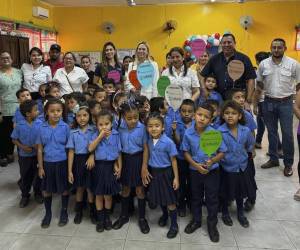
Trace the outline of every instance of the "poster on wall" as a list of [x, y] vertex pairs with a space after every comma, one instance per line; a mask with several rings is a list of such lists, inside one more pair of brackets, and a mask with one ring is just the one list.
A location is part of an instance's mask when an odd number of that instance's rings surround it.
[[118, 49], [118, 57], [120, 62], [122, 62], [124, 57], [126, 56], [130, 56], [132, 57], [135, 53], [135, 49]]
[[15, 28], [14, 22], [10, 21], [8, 21], [0, 20], [0, 28], [1, 34], [7, 34], [13, 31]]
[[55, 32], [48, 31], [44, 30], [42, 30], [41, 33], [41, 48], [43, 52], [48, 52], [50, 48], [51, 45], [56, 43], [57, 41], [57, 36]]
[[95, 71], [96, 66], [101, 60], [101, 52], [90, 52], [84, 51], [82, 52], [73, 52], [76, 58], [76, 63], [79, 64], [80, 64], [81, 60], [82, 57], [85, 56], [89, 56], [91, 60], [91, 70]]

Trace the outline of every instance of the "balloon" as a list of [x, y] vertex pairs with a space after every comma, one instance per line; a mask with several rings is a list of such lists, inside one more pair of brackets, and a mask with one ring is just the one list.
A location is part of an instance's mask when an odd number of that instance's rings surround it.
[[207, 49], [211, 48], [211, 44], [209, 43], [207, 43], [206, 47]]
[[202, 38], [203, 40], [207, 41], [208, 37], [208, 35], [203, 35]]
[[165, 95], [166, 99], [169, 104], [173, 109], [177, 110], [179, 109], [181, 104], [183, 100], [183, 92], [182, 87], [176, 84], [171, 84], [166, 88]]
[[190, 58], [194, 61], [196, 61], [196, 59], [195, 55], [192, 55]]
[[214, 38], [213, 37], [209, 37], [207, 41], [209, 43], [212, 45], [214, 41]]
[[198, 57], [202, 56], [205, 51], [206, 47], [206, 44], [204, 40], [200, 39], [197, 39], [191, 42], [191, 47], [192, 53], [195, 57], [196, 58], [200, 58]]
[[192, 55], [191, 54], [190, 52], [186, 52], [185, 57], [188, 58]]
[[187, 40], [184, 42], [184, 46], [188, 46], [190, 42]]
[[132, 70], [132, 72], [131, 70], [128, 76], [130, 82], [136, 89], [140, 89], [141, 87], [139, 80], [137, 78], [137, 72], [136, 70]]
[[220, 45], [220, 41], [218, 39], [214, 39], [213, 46], [219, 46]]
[[166, 76], [161, 76], [158, 81], [157, 83], [157, 87], [158, 93], [160, 96], [164, 97], [165, 95], [166, 88], [170, 85], [170, 79]]
[[192, 41], [197, 39], [198, 38], [194, 35], [192, 35], [190, 39]]
[[193, 50], [192, 49], [190, 46], [185, 46], [184, 49], [189, 52]]
[[137, 78], [142, 86], [147, 88], [149, 86], [153, 83], [155, 73], [154, 68], [152, 64], [153, 63], [148, 62], [144, 62], [144, 63], [139, 64], [137, 70]]
[[204, 153], [208, 155], [209, 157], [218, 150], [222, 142], [222, 135], [220, 131], [214, 130], [210, 130], [201, 134], [200, 145], [200, 147]]
[[214, 35], [215, 39], [219, 39], [220, 38], [220, 34], [219, 33], [215, 33], [215, 37]]
[[227, 70], [230, 77], [233, 81], [240, 79], [244, 72], [245, 68], [245, 66], [242, 61], [238, 60], [232, 60], [228, 63], [227, 68]]

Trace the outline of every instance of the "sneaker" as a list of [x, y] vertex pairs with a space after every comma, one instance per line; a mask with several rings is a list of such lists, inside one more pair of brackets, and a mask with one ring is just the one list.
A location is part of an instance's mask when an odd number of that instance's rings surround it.
[[184, 233], [185, 232], [186, 234], [190, 234], [196, 231], [197, 229], [201, 227], [201, 222], [197, 222], [193, 220], [185, 227]]
[[140, 221], [138, 222], [140, 230], [143, 234], [148, 234], [150, 230], [150, 228], [146, 219], [143, 218], [138, 220]]
[[283, 173], [284, 171], [284, 176], [289, 177], [293, 175], [293, 171], [291, 166], [286, 166], [285, 165], [284, 169]]
[[21, 208], [25, 208], [29, 203], [29, 197], [22, 197], [20, 201], [19, 206]]
[[40, 193], [35, 193], [34, 197], [35, 201], [39, 204], [43, 204], [44, 199], [43, 198], [42, 194]]
[[294, 195], [294, 200], [299, 201], [300, 201], [300, 189], [298, 189], [298, 190]]
[[257, 143], [256, 141], [255, 146], [255, 148], [260, 149], [262, 149], [262, 147], [261, 143]]
[[261, 166], [262, 169], [266, 169], [275, 167], [279, 167], [279, 161], [274, 161], [270, 160], [268, 161], [262, 165]]

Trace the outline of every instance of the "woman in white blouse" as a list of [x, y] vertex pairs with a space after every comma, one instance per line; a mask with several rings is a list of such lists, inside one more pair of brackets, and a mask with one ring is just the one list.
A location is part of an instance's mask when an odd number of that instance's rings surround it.
[[157, 83], [159, 76], [159, 69], [157, 63], [150, 58], [150, 52], [148, 44], [145, 42], [140, 42], [137, 46], [135, 56], [135, 61], [130, 63], [128, 67], [127, 79], [124, 85], [125, 91], [129, 91], [136, 92], [137, 90], [130, 81], [128, 76], [129, 76], [131, 71], [136, 70], [140, 64], [145, 62], [149, 62], [153, 65], [154, 69], [154, 76], [152, 84], [146, 87], [142, 86], [141, 85], [140, 94], [146, 96], [149, 100], [153, 97], [156, 97], [158, 92], [157, 91]]
[[71, 52], [66, 52], [63, 58], [64, 63], [64, 67], [57, 70], [54, 76], [53, 80], [59, 83], [60, 83], [61, 89], [61, 96], [72, 93], [73, 92], [83, 92], [87, 89], [87, 85], [89, 78], [84, 69], [83, 69], [79, 67], [75, 66], [76, 59], [75, 55]]
[[51, 70], [49, 66], [44, 66], [43, 63], [43, 55], [42, 51], [38, 48], [34, 47], [30, 50], [29, 54], [30, 58], [30, 62], [29, 64], [25, 63], [22, 65], [21, 70], [23, 74], [24, 78], [23, 87], [29, 90], [33, 99], [35, 100], [39, 98], [39, 89], [40, 85], [44, 84], [52, 80]]
[[170, 54], [172, 59], [172, 65], [167, 69], [166, 69], [162, 72], [162, 76], [168, 76], [170, 80], [171, 84], [175, 84], [181, 86], [183, 90], [183, 99], [191, 99], [195, 102], [197, 100], [200, 94], [200, 86], [197, 74], [194, 70], [188, 68], [184, 60], [184, 52], [182, 48], [178, 47], [175, 47], [170, 50]]

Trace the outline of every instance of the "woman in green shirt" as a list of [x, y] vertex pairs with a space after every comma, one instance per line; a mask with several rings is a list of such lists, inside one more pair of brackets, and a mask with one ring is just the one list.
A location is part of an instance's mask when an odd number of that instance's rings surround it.
[[22, 75], [21, 71], [12, 67], [12, 60], [10, 54], [7, 52], [2, 52], [0, 55], [0, 118], [0, 164], [2, 167], [7, 166], [7, 164], [13, 161], [14, 146], [10, 137], [13, 129], [13, 124], [12, 120], [16, 110], [19, 104], [16, 95], [17, 90], [21, 89], [22, 79]]

